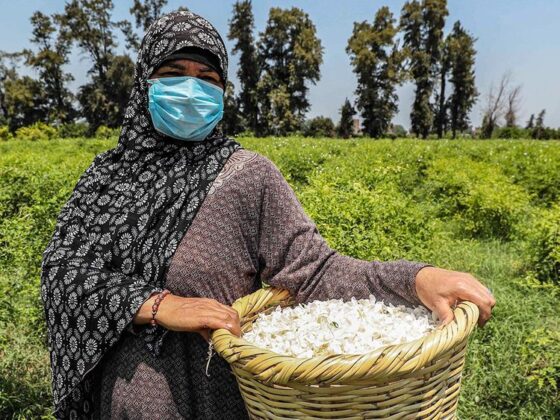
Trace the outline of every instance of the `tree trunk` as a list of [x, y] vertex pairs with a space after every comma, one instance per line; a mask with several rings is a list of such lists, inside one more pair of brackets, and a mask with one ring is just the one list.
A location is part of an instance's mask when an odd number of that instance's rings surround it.
[[445, 115], [445, 98], [446, 80], [446, 76], [447, 70], [442, 66], [440, 77], [440, 86], [439, 105], [438, 114], [437, 135], [438, 139], [441, 139], [443, 135]]

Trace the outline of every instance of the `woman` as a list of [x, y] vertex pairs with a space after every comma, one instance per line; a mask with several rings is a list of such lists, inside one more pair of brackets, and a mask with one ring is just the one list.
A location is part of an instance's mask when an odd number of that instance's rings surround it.
[[327, 246], [278, 169], [268, 158], [246, 150], [215, 128], [223, 113], [223, 91], [227, 77], [227, 56], [223, 41], [210, 22], [190, 12], [175, 12], [161, 18], [149, 28], [139, 52], [134, 85], [117, 147], [97, 156], [78, 182], [70, 198], [61, 211], [52, 240], [43, 254], [41, 294], [45, 306], [52, 370], [55, 411], [57, 418], [248, 418], [230, 366], [221, 358], [213, 358], [205, 375], [208, 333], [210, 329], [225, 328], [239, 336], [239, 315], [229, 306], [238, 298], [259, 289], [261, 282], [291, 290], [299, 302], [332, 298], [367, 297], [370, 293], [395, 304], [422, 304], [435, 311], [446, 323], [452, 319], [451, 305], [459, 299], [469, 299], [481, 307], [481, 325], [489, 318], [494, 299], [474, 277], [408, 261], [386, 262], [364, 261], [338, 254]]

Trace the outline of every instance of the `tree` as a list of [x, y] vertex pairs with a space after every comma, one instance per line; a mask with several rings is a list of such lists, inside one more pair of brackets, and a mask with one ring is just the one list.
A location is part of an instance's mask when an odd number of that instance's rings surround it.
[[363, 119], [363, 129], [369, 136], [378, 138], [384, 135], [398, 109], [397, 104], [398, 99], [395, 90], [399, 80], [399, 72], [400, 56], [394, 45], [394, 37], [397, 31], [394, 18], [388, 7], [382, 7], [376, 14], [373, 24], [367, 22], [355, 23], [352, 35], [348, 41], [346, 50], [350, 55], [354, 71], [358, 77], [358, 85], [356, 90], [357, 100], [356, 105]]
[[72, 0], [66, 4], [63, 14], [56, 15], [56, 19], [60, 22], [64, 37], [69, 42], [75, 42], [82, 51], [91, 59], [93, 67], [89, 71], [90, 74], [95, 74], [101, 83], [105, 81], [111, 59], [114, 55], [114, 48], [117, 46], [113, 30], [118, 27], [118, 23], [111, 21], [111, 13], [113, 8], [113, 4], [112, 0]]
[[16, 68], [21, 66], [21, 62], [24, 58], [23, 53], [10, 53], [0, 52], [0, 106], [2, 123], [6, 123], [12, 132], [23, 126], [30, 125], [39, 121], [45, 121], [49, 110], [43, 85], [38, 81], [28, 76], [21, 76], [17, 73]]
[[493, 83], [487, 96], [486, 103], [483, 112], [483, 117], [481, 129], [481, 138], [491, 138], [495, 128], [497, 128], [499, 120], [504, 113], [505, 107], [505, 98], [510, 82], [510, 75], [506, 72], [502, 77], [497, 87], [495, 87]]
[[79, 88], [78, 95], [78, 99], [82, 107], [82, 112], [90, 125], [90, 132], [94, 132], [99, 126], [104, 125], [114, 128], [121, 125], [125, 109], [128, 103], [129, 96], [134, 80], [134, 64], [128, 56], [120, 56], [112, 56], [110, 67], [107, 72], [105, 81], [103, 85], [99, 84], [96, 76], [93, 77], [91, 82], [83, 85]]
[[228, 80], [226, 87], [224, 98], [224, 115], [221, 122], [223, 131], [229, 135], [235, 135], [244, 130], [242, 119], [239, 114], [238, 110], [239, 108], [239, 100], [235, 97], [234, 86], [232, 82]]
[[334, 137], [336, 133], [335, 126], [333, 122], [330, 118], [322, 116], [318, 116], [306, 122], [304, 129], [304, 135], [308, 137]]
[[544, 108], [538, 115], [536, 119], [535, 127], [532, 131], [532, 138], [537, 139], [543, 139], [547, 138], [546, 133], [546, 129], [544, 125], [544, 118], [546, 110]]
[[426, 138], [432, 124], [432, 120], [433, 116], [429, 101], [431, 95], [430, 64], [430, 60], [425, 50], [424, 35], [424, 27], [422, 9], [422, 5], [417, 1], [406, 2], [401, 11], [400, 27], [403, 33], [403, 49], [406, 59], [406, 68], [408, 76], [415, 82], [415, 96], [410, 116], [411, 122], [411, 129], [415, 134]]
[[134, 70], [133, 64], [128, 56], [117, 56], [114, 51], [117, 46], [114, 30], [120, 27], [119, 22], [114, 22], [110, 19], [114, 3], [110, 0], [71, 0], [66, 5], [63, 14], [57, 15], [56, 19], [60, 22], [63, 39], [76, 44], [90, 59], [93, 67], [89, 70], [90, 82], [80, 87], [77, 97], [81, 106], [81, 112], [89, 124], [92, 133], [102, 124], [115, 128], [121, 124], [132, 83]]
[[441, 139], [448, 126], [448, 109], [446, 99], [446, 94], [447, 78], [448, 78], [451, 65], [451, 55], [449, 46], [450, 42], [449, 35], [442, 45], [442, 50], [441, 61], [439, 67], [439, 90], [435, 96], [435, 106], [434, 125], [437, 133], [437, 137]]
[[453, 91], [448, 100], [447, 107], [450, 113], [450, 121], [453, 137], [456, 138], [457, 131], [465, 131], [470, 125], [469, 114], [476, 100], [478, 93], [475, 84], [475, 73], [474, 68], [476, 51], [474, 48], [475, 39], [468, 33], [464, 29], [458, 20], [454, 25], [453, 29], [449, 37], [449, 42], [448, 47], [450, 59], [450, 81], [453, 86]]
[[521, 85], [517, 85], [511, 89], [508, 93], [507, 98], [507, 108], [505, 114], [505, 121], [506, 127], [516, 127], [519, 110], [519, 106], [521, 90]]
[[[519, 111], [519, 105], [521, 89], [521, 85], [512, 86], [511, 73], [505, 72], [496, 88], [493, 84], [487, 96], [486, 104], [483, 111], [483, 120], [481, 130], [481, 136], [484, 138], [490, 138], [495, 128], [499, 126], [501, 118], [505, 116], [505, 123], [506, 127], [517, 127], [517, 115]], [[528, 123], [533, 124], [533, 116]]]
[[[447, 0], [424, 0], [423, 5], [423, 21], [425, 28], [425, 49], [426, 53], [429, 58], [429, 69], [431, 85], [427, 82], [423, 91], [426, 96], [428, 92], [431, 88], [430, 97], [439, 78], [441, 84], [441, 75], [446, 73], [448, 63], [445, 56], [446, 50], [446, 44], [444, 40], [444, 30], [446, 17], [448, 16], [447, 4]], [[446, 105], [442, 104], [445, 99], [445, 80], [441, 86], [439, 94], [435, 96], [436, 101], [432, 108], [432, 121], [436, 126], [440, 139], [443, 134], [443, 127], [446, 123]], [[438, 127], [441, 122], [442, 127]], [[426, 133], [423, 137], [427, 137]]]
[[443, 39], [443, 30], [445, 23], [445, 19], [448, 14], [446, 0], [424, 0], [422, 4], [418, 1], [414, 0], [406, 3], [403, 7], [401, 13], [400, 27], [403, 33], [403, 46], [409, 75], [415, 83], [415, 97], [410, 117], [412, 131], [423, 138], [427, 137], [432, 126], [434, 117], [433, 108], [430, 101], [433, 91], [435, 79], [437, 74]]
[[15, 53], [8, 53], [0, 50], [0, 124], [7, 124], [9, 119], [7, 98], [6, 97], [6, 82], [18, 76], [16, 69], [17, 61], [21, 58], [21, 54]]
[[534, 128], [534, 114], [531, 114], [529, 120], [528, 120], [525, 128], [529, 130]]
[[259, 105], [259, 122], [257, 135], [266, 135], [270, 134], [278, 136], [285, 136], [301, 129], [302, 125], [302, 119], [292, 111], [290, 94], [287, 89], [287, 85], [281, 85], [277, 86], [275, 82], [269, 74], [265, 74], [263, 78], [259, 81], [259, 97], [262, 98]]
[[257, 86], [259, 78], [259, 70], [257, 62], [257, 54], [253, 36], [254, 24], [251, 1], [247, 0], [243, 1], [237, 1], [234, 5], [233, 15], [229, 23], [229, 28], [228, 39], [236, 41], [232, 51], [233, 54], [240, 53], [239, 65], [237, 75], [241, 86], [239, 96], [239, 103], [242, 113], [250, 128], [253, 132], [257, 132], [258, 117]]
[[162, 16], [162, 12], [163, 8], [167, 5], [168, 0], [134, 0], [133, 5], [130, 9], [130, 13], [135, 17], [136, 25], [139, 28], [143, 28], [145, 32], [151, 25], [154, 22]]
[[37, 53], [25, 49], [26, 63], [38, 71], [39, 79], [45, 96], [44, 100], [48, 109], [45, 122], [50, 123], [66, 123], [72, 121], [76, 114], [73, 104], [73, 96], [66, 84], [74, 79], [72, 75], [64, 72], [63, 66], [69, 62], [70, 47], [64, 38], [60, 33], [53, 39], [57, 30], [49, 16], [37, 11], [30, 17], [33, 28], [31, 42], [37, 46]]
[[447, 4], [447, 0], [424, 0], [422, 5], [424, 29], [425, 33], [424, 46], [426, 52], [429, 58], [430, 70], [432, 78], [435, 78], [438, 73], [438, 68], [442, 53], [442, 47], [444, 43], [444, 35], [443, 31], [445, 24], [445, 20], [448, 15]]
[[315, 84], [320, 79], [320, 66], [322, 62], [323, 48], [319, 39], [316, 34], [316, 28], [307, 14], [300, 9], [294, 7], [290, 9], [270, 8], [266, 29], [260, 35], [258, 46], [258, 65], [262, 72], [257, 88], [257, 93], [259, 105], [259, 133], [286, 133], [295, 131], [301, 128], [305, 114], [310, 106], [308, 98], [309, 83]]
[[38, 81], [28, 76], [24, 76], [20, 77], [14, 72], [5, 82], [4, 86], [5, 90], [5, 104], [9, 129], [13, 132], [21, 127], [30, 125], [39, 121], [45, 121], [49, 110], [42, 84]]
[[353, 116], [357, 114], [347, 97], [344, 103], [340, 110], [340, 114], [341, 116], [340, 121], [337, 127], [337, 134], [338, 136], [346, 139], [352, 137], [354, 130], [354, 125]]
[[405, 138], [407, 135], [407, 131], [402, 125], [398, 124], [394, 125], [392, 125], [391, 130], [391, 131], [396, 138]]
[[[141, 29], [145, 33], [152, 23], [162, 16], [162, 10], [167, 4], [167, 0], [134, 0], [133, 6], [128, 10], [135, 19], [135, 25], [137, 29]], [[140, 38], [134, 30], [130, 21], [124, 20], [117, 23], [118, 26], [122, 31], [125, 36], [127, 48], [130, 48], [138, 51], [140, 47]]]

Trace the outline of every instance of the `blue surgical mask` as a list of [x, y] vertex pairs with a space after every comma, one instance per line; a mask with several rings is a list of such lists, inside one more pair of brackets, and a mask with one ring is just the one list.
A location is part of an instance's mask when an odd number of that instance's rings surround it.
[[161, 133], [176, 139], [190, 141], [200, 141], [205, 139], [223, 117], [223, 90], [218, 86], [195, 77], [182, 76], [147, 80], [150, 85], [148, 93], [149, 101], [149, 109], [155, 129]]

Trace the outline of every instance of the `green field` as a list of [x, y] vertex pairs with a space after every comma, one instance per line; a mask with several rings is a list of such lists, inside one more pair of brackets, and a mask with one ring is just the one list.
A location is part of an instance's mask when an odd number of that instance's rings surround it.
[[[470, 341], [458, 416], [463, 419], [523, 419], [560, 418], [560, 232], [560, 141], [429, 141], [407, 140], [385, 141], [288, 138], [241, 139], [243, 146], [272, 158], [293, 187], [306, 210], [330, 245], [341, 253], [368, 260], [388, 260], [402, 258], [428, 262], [445, 268], [470, 272], [493, 290], [497, 300], [493, 318], [485, 328], [476, 330]], [[50, 381], [44, 322], [38, 287], [41, 255], [53, 231], [56, 216], [81, 174], [89, 165], [94, 155], [114, 146], [115, 140], [68, 139], [35, 142], [14, 140], [0, 143], [0, 418], [36, 418], [48, 415], [50, 408]]]

